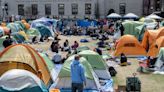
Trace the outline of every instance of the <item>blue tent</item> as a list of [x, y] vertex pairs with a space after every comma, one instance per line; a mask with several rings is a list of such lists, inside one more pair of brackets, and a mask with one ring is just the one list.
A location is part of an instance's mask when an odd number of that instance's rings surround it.
[[49, 37], [49, 36], [53, 36], [53, 32], [51, 32], [51, 30], [47, 27], [43, 25], [38, 25], [35, 27], [38, 31], [39, 29], [39, 31], [41, 35], [41, 36], [45, 36], [45, 35]]

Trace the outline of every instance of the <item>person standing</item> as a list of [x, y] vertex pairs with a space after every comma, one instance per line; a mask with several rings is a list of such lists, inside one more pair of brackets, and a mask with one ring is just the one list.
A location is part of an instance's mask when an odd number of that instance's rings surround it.
[[83, 66], [84, 65], [80, 64], [79, 58], [80, 60], [80, 56], [78, 55], [76, 55], [74, 60], [72, 61], [71, 66], [71, 73], [72, 87], [72, 92], [77, 92], [75, 91], [82, 92], [83, 92], [83, 88], [84, 86], [82, 85], [86, 85], [85, 71]]

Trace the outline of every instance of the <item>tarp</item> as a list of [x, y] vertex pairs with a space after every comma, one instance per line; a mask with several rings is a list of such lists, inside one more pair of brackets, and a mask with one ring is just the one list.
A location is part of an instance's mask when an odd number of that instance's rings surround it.
[[114, 52], [114, 56], [118, 56], [122, 53], [126, 54], [124, 55], [133, 56], [146, 56], [147, 53], [146, 53], [145, 49], [141, 46], [139, 42], [134, 36], [130, 35], [126, 35], [122, 36], [118, 41], [118, 44], [116, 46], [116, 50]]
[[[71, 89], [71, 85], [70, 70], [70, 65], [71, 63], [74, 59], [75, 55], [71, 56], [65, 61], [65, 62], [59, 74], [57, 84], [55, 88], [64, 89], [68, 89], [70, 90]], [[96, 76], [96, 74], [95, 76], [93, 70], [91, 66], [85, 58], [81, 57], [80, 59], [80, 63], [84, 66], [86, 79], [86, 85], [84, 89], [91, 90], [99, 90], [100, 84], [97, 82], [99, 81]]]
[[94, 21], [84, 20], [78, 20], [77, 23], [78, 26], [85, 27], [94, 26], [92, 27], [97, 26], [97, 22], [93, 20]]
[[21, 44], [16, 44], [18, 45], [12, 45], [8, 47], [4, 50], [2, 51], [4, 52], [0, 53], [0, 75], [1, 75], [8, 70], [13, 69], [22, 69], [27, 70], [32, 72], [42, 79], [47, 86], [48, 86], [51, 80], [50, 73], [43, 58], [32, 48], [30, 46]]
[[48, 91], [45, 85], [44, 84], [37, 76], [30, 72], [26, 70], [14, 69], [9, 71], [8, 71], [1, 76], [0, 79], [0, 92], [48, 92]]
[[162, 47], [159, 52], [158, 58], [155, 64], [155, 70], [158, 71], [164, 71], [164, 47]]

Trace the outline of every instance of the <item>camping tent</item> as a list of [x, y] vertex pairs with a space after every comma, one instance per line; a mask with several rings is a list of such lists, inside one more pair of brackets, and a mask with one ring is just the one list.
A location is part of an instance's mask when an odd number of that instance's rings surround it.
[[122, 53], [126, 54], [124, 55], [135, 56], [142, 56], [142, 55], [146, 56], [146, 52], [144, 48], [141, 46], [139, 42], [134, 36], [130, 35], [126, 35], [122, 36], [118, 41], [118, 44], [116, 45], [116, 49], [114, 53], [114, 56], [118, 56]]
[[34, 28], [30, 28], [30, 29], [26, 31], [27, 36], [28, 34], [29, 39], [31, 39], [35, 36], [39, 37], [40, 39], [41, 35], [38, 29]]
[[47, 27], [41, 24], [37, 24], [37, 26], [35, 27], [38, 31], [39, 29], [39, 31], [42, 37], [43, 36], [54, 36], [54, 32], [53, 32]]
[[161, 19], [163, 18], [155, 14], [151, 14], [146, 17], [146, 18], [151, 19]]
[[157, 39], [162, 36], [164, 36], [164, 27], [162, 27], [157, 30], [149, 30], [145, 32], [142, 42], [142, 45], [147, 51], [149, 48], [156, 40]]
[[164, 47], [162, 47], [159, 52], [157, 62], [156, 60], [155, 66], [155, 70], [158, 71], [164, 71], [164, 64], [163, 66], [164, 62]]
[[6, 26], [9, 28], [10, 28], [11, 32], [19, 32], [21, 29], [23, 32], [23, 28], [17, 23], [10, 23]]
[[[71, 89], [71, 80], [70, 69], [71, 71], [70, 67], [72, 60], [74, 60], [75, 55], [70, 57], [65, 61], [65, 62], [58, 76], [58, 80], [57, 80], [55, 88], [62, 89], [72, 90]], [[88, 62], [85, 58], [81, 57], [80, 59], [80, 63], [84, 66], [86, 79], [86, 85], [84, 89], [89, 90], [98, 90], [100, 86], [98, 82], [100, 81], [96, 78], [96, 74], [95, 76], [92, 68]]]
[[134, 21], [126, 21], [122, 23], [124, 27], [125, 31], [124, 30], [124, 34], [128, 34], [133, 35], [137, 38], [139, 38], [140, 35], [140, 31], [135, 29], [137, 28], [136, 27], [143, 25], [143, 23], [142, 22]]
[[52, 81], [55, 81], [58, 75], [58, 74], [55, 68], [54, 64], [50, 59], [45, 53], [39, 53], [39, 55], [43, 58], [45, 62], [47, 67], [48, 67], [49, 71], [50, 72], [52, 77], [50, 77], [54, 80]]
[[5, 33], [2, 27], [0, 27], [0, 37], [4, 36], [5, 34]]
[[11, 70], [6, 72], [0, 77], [0, 92], [48, 92], [48, 91], [45, 85], [37, 76], [30, 72], [26, 70], [14, 69]]
[[2, 51], [4, 52], [0, 53], [0, 75], [1, 75], [8, 70], [15, 69], [22, 69], [27, 70], [35, 74], [44, 81], [44, 83], [48, 86], [50, 84], [51, 80], [50, 73], [43, 58], [32, 48], [30, 46], [21, 44], [16, 44], [18, 45], [12, 45], [8, 47], [4, 50]]
[[156, 57], [158, 54], [161, 47], [164, 47], [164, 36], [163, 36], [159, 38], [150, 46], [147, 56], [148, 55], [149, 56]]
[[154, 19], [146, 18], [142, 18], [138, 21], [148, 23], [156, 22]]
[[81, 46], [76, 49], [77, 50], [77, 54], [78, 53], [84, 50], [88, 50], [91, 49], [87, 46]]
[[107, 70], [107, 66], [102, 57], [97, 53], [91, 50], [85, 50], [78, 53], [80, 56], [81, 56], [86, 58], [87, 60], [91, 65], [94, 71], [99, 78], [106, 79], [111, 79], [109, 72]]

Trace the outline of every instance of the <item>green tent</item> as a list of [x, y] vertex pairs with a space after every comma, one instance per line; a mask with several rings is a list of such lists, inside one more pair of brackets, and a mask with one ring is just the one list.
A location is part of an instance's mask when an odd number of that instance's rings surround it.
[[26, 31], [26, 28], [24, 24], [20, 21], [16, 21], [14, 22], [18, 24], [24, 29], [22, 30]]
[[155, 70], [158, 71], [164, 71], [164, 47], [160, 48], [160, 49], [159, 53], [158, 58], [155, 64]]
[[37, 31], [38, 29], [42, 37], [43, 36], [52, 36], [51, 31], [49, 28], [43, 25], [40, 25], [36, 27]]
[[44, 60], [50, 72], [51, 72], [54, 67], [54, 63], [50, 60], [50, 58], [43, 53], [39, 53], [40, 55]]
[[146, 30], [146, 25], [139, 25], [141, 26], [137, 26], [135, 30], [139, 33], [138, 34], [137, 36], [139, 41], [141, 41], [143, 37]]
[[101, 56], [97, 53], [91, 50], [85, 50], [83, 51], [79, 53], [77, 53], [81, 56], [86, 58], [87, 60], [91, 65], [94, 71], [98, 77], [98, 78], [103, 79], [111, 79], [110, 73], [109, 73], [107, 69], [107, 65]]
[[[55, 88], [58, 88], [63, 90], [65, 90], [63, 89], [68, 90], [64, 92], [68, 92], [67, 91], [71, 89], [71, 85], [70, 70], [71, 70], [70, 67], [72, 60], [74, 60], [75, 55], [71, 56], [65, 61], [65, 62], [60, 72], [59, 71], [58, 80], [56, 84]], [[84, 89], [91, 90], [98, 90], [100, 86], [99, 81], [96, 76], [96, 74], [95, 76], [93, 70], [91, 66], [88, 62], [84, 57], [83, 57], [80, 58], [80, 63], [84, 66], [86, 79], [86, 85]]]
[[91, 49], [87, 46], [81, 46], [76, 49], [78, 53], [84, 50], [89, 50]]
[[85, 57], [91, 65], [93, 69], [101, 69], [99, 70], [103, 69], [102, 70], [106, 69], [106, 65], [102, 57], [97, 53], [91, 50], [84, 50], [84, 51], [77, 53], [83, 57]]
[[15, 40], [19, 43], [21, 43], [25, 42], [26, 38], [25, 40], [24, 36], [20, 35], [22, 34], [16, 33], [12, 33], [14, 34], [10, 34], [12, 35], [14, 39], [17, 39]]
[[45, 85], [37, 76], [30, 72], [26, 70], [17, 69], [14, 69], [10, 70], [3, 74], [0, 78], [0, 92], [48, 92], [48, 90]]
[[26, 34], [31, 37], [37, 36], [41, 36], [41, 35], [38, 29], [34, 28], [29, 28], [31, 29], [27, 30]]
[[19, 32], [20, 30], [24, 30], [23, 29], [19, 24], [15, 23], [10, 23], [6, 25], [8, 26], [7, 27], [11, 29], [11, 32]]
[[143, 22], [133, 21], [126, 21], [124, 22], [123, 23], [124, 29], [125, 29], [124, 33], [125, 35], [128, 34], [133, 35], [137, 38], [139, 38], [139, 31], [137, 29], [136, 31], [136, 27], [143, 25]]

